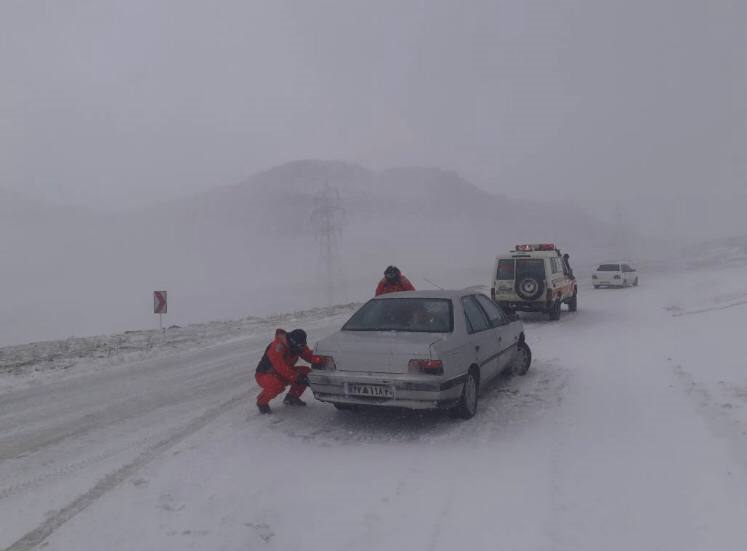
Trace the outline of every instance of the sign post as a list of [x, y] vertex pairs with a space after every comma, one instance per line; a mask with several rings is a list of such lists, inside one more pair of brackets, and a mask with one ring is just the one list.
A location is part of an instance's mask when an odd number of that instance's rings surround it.
[[153, 291], [154, 307], [154, 313], [159, 315], [159, 328], [162, 333], [163, 331], [162, 316], [167, 313], [167, 291]]

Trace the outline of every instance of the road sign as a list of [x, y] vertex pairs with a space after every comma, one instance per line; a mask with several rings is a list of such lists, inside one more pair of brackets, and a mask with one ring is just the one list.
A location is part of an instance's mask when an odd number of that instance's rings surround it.
[[154, 305], [154, 314], [167, 314], [167, 291], [153, 291]]

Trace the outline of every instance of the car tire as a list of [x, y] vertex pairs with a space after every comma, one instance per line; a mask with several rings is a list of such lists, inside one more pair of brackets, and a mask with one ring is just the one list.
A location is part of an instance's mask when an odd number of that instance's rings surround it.
[[532, 355], [531, 350], [525, 341], [521, 341], [518, 346], [512, 367], [511, 372], [513, 375], [524, 376], [528, 371], [530, 367], [532, 359]]
[[479, 398], [479, 381], [476, 372], [476, 368], [472, 367], [468, 372], [459, 402], [450, 412], [452, 417], [464, 419], [469, 419], [476, 415]]
[[577, 290], [576, 290], [571, 298], [568, 302], [568, 308], [570, 312], [576, 312], [577, 310], [577, 294], [578, 294]]
[[556, 321], [560, 319], [561, 315], [561, 302], [557, 299], [548, 313], [550, 321]]

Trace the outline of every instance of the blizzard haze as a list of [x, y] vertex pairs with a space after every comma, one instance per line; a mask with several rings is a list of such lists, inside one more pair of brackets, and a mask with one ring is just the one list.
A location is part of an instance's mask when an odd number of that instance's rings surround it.
[[[747, 2], [740, 0], [255, 0], [0, 0], [0, 550], [87, 549], [427, 550], [747, 550], [747, 374], [744, 349], [747, 279]], [[421, 291], [438, 287], [490, 294], [499, 256], [519, 244], [551, 242], [568, 254], [575, 278], [548, 260], [549, 275], [525, 277], [520, 264], [494, 286], [512, 309], [512, 292], [534, 288], [552, 310], [477, 320], [453, 293], [451, 333], [396, 331], [339, 332], [393, 263]], [[254, 375], [278, 329], [304, 328], [313, 351], [331, 357], [304, 379]], [[293, 401], [278, 393], [266, 406], [259, 393], [293, 379]], [[163, 329], [153, 312], [153, 290], [169, 291]], [[615, 264], [621, 271], [593, 273], [600, 264]]]
[[[317, 246], [306, 220], [310, 197], [331, 175], [292, 164], [301, 159], [320, 159], [385, 176], [339, 179], [336, 186], [381, 196], [373, 187], [404, 166], [447, 174], [453, 188], [434, 190], [427, 183], [406, 192], [407, 177], [386, 192], [411, 203], [397, 218], [381, 222], [350, 204], [342, 261], [358, 268], [347, 272], [339, 300], [362, 300], [386, 265], [397, 262], [407, 274], [450, 283], [483, 283], [492, 257], [514, 239], [552, 240], [579, 235], [561, 245], [596, 262], [589, 248], [607, 242], [607, 256], [641, 256], [640, 243], [678, 242], [678, 246], [746, 235], [747, 63], [747, 6], [740, 2], [583, 2], [560, 2], [192, 2], [2, 2], [0, 8], [0, 186], [4, 217], [0, 249], [4, 256], [2, 343], [129, 328], [153, 321], [142, 313], [154, 288], [166, 287], [182, 298], [178, 323], [315, 305], [322, 297], [307, 285], [318, 279]], [[457, 195], [469, 209], [460, 182], [502, 204], [501, 216], [476, 223], [501, 235], [494, 245], [485, 235], [465, 240], [472, 220], [411, 222], [405, 211], [429, 218], [425, 207]], [[247, 220], [231, 225], [210, 218], [225, 215], [205, 204], [282, 166], [292, 166], [299, 184], [287, 200], [242, 195]], [[280, 226], [244, 234], [260, 214], [270, 212]], [[453, 248], [464, 269], [454, 279], [440, 261]], [[278, 286], [270, 295], [263, 286], [269, 279]]]
[[745, 189], [745, 172], [747, 8], [742, 2], [698, 2], [685, 0], [644, 2], [330, 2], [126, 2], [4, 2], [0, 8], [0, 64], [3, 74], [0, 178], [5, 186], [64, 201], [115, 206], [149, 201], [239, 181], [270, 166], [298, 158], [344, 159], [380, 168], [402, 165], [436, 166], [454, 169], [485, 188], [533, 198], [583, 196], [623, 198], [618, 185], [635, 194], [660, 193], [712, 194], [724, 195]]

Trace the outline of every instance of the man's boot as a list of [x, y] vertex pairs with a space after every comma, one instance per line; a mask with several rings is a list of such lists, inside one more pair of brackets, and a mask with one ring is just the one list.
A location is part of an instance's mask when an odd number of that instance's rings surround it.
[[269, 404], [257, 404], [258, 409], [261, 415], [262, 414], [271, 414], [272, 412], [271, 408], [270, 408]]
[[299, 398], [298, 397], [287, 394], [282, 402], [286, 405], [295, 406], [306, 406], [306, 403]]

